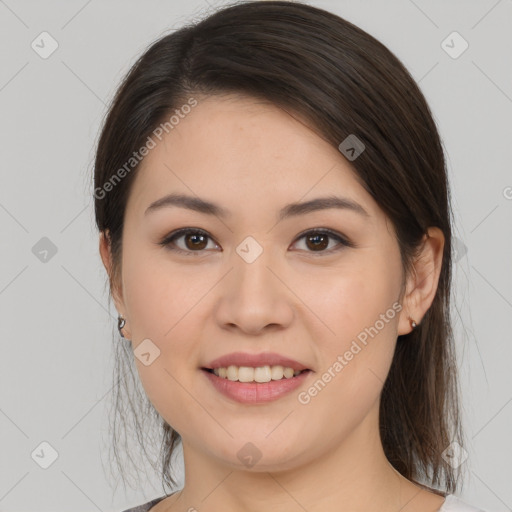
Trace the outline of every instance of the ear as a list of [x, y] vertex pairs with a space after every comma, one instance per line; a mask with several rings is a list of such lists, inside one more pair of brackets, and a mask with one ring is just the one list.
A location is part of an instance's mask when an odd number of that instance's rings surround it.
[[419, 325], [425, 314], [430, 307], [434, 299], [436, 293], [442, 265], [445, 238], [443, 233], [438, 227], [430, 227], [423, 239], [420, 251], [414, 263], [414, 268], [412, 275], [408, 276], [406, 287], [406, 292], [403, 301], [403, 311], [400, 316], [398, 331], [398, 335], [402, 335], [410, 333], [412, 329], [410, 317]]
[[110, 241], [107, 233], [103, 232], [100, 233], [99, 246], [99, 250], [103, 264], [109, 277], [110, 287], [110, 292], [114, 301], [116, 309], [123, 317], [125, 316], [124, 312], [125, 312], [121, 283], [117, 281], [116, 277], [113, 275], [112, 256]]

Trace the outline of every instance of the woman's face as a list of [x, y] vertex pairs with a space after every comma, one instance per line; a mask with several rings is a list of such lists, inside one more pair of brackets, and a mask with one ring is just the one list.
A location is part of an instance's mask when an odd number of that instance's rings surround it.
[[[124, 336], [131, 339], [142, 384], [158, 412], [180, 434], [187, 449], [233, 468], [285, 469], [304, 463], [340, 448], [348, 438], [376, 439], [379, 396], [391, 363], [397, 336], [410, 331], [406, 313], [398, 314], [402, 276], [399, 248], [390, 222], [357, 180], [346, 157], [301, 123], [277, 107], [249, 98], [230, 96], [203, 99], [150, 150], [137, 173], [127, 206], [123, 236], [122, 274], [116, 308], [127, 320]], [[262, 390], [259, 398], [244, 402], [220, 392], [211, 379], [221, 379], [204, 371], [214, 359], [236, 352], [255, 354], [271, 352], [296, 361], [310, 370], [301, 376], [295, 389], [269, 400], [263, 389], [272, 394], [282, 383], [230, 383], [236, 394], [243, 386], [250, 397]], [[226, 215], [167, 204], [149, 209], [150, 205], [172, 193], [216, 204]], [[356, 208], [286, 208], [290, 204], [302, 204], [326, 197], [343, 199], [360, 206]], [[165, 246], [160, 243], [182, 227], [202, 232], [179, 235]], [[349, 245], [332, 236], [313, 231], [331, 230]]]

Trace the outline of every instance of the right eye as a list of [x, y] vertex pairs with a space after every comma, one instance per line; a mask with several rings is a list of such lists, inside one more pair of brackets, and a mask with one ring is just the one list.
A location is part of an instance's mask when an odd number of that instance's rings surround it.
[[[204, 252], [207, 244], [207, 239], [213, 240], [206, 231], [196, 228], [182, 228], [166, 236], [159, 244], [163, 246], [168, 250], [184, 254], [197, 256], [200, 254], [193, 254]], [[176, 247], [176, 241], [183, 238], [185, 242], [185, 247], [183, 248]]]

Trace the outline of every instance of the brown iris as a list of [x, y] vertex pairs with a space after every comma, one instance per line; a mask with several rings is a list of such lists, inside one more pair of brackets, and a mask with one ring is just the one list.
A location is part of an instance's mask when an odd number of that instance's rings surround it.
[[328, 245], [328, 241], [329, 237], [327, 234], [317, 233], [317, 234], [306, 235], [306, 242], [309, 248], [309, 242], [313, 241], [312, 249], [325, 249]]
[[[187, 248], [200, 250], [205, 248], [207, 244], [207, 239], [208, 237], [202, 234], [198, 233], [191, 233], [189, 234], [185, 234], [184, 237]], [[187, 240], [193, 240], [192, 245], [189, 246]]]

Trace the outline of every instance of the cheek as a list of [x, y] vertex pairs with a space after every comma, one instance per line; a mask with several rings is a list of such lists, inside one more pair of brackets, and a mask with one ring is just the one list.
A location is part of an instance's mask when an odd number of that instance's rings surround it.
[[[123, 261], [123, 283], [135, 360], [141, 382], [150, 400], [158, 411], [166, 417], [172, 416], [166, 409], [171, 401], [173, 410], [180, 410], [187, 407], [187, 395], [181, 387], [191, 385], [188, 381], [197, 369], [197, 356], [194, 352], [195, 345], [188, 341], [195, 338], [199, 339], [200, 326], [197, 321], [197, 313], [200, 308], [199, 302], [205, 291], [205, 282], [193, 277], [190, 272], [180, 272], [170, 266], [167, 259], [161, 255], [152, 254], [132, 245], [125, 253], [126, 257]], [[145, 365], [137, 356], [143, 347], [147, 347], [152, 363]]]
[[398, 311], [402, 308], [396, 301], [399, 291], [399, 267], [392, 268], [376, 256], [367, 261], [360, 260], [357, 266], [351, 267], [350, 272], [340, 272], [336, 279], [331, 280], [327, 293], [309, 295], [325, 326], [320, 325], [315, 336], [322, 361], [322, 369], [317, 376], [319, 380], [312, 393], [323, 397], [311, 399], [317, 402], [319, 407], [328, 406], [332, 415], [342, 424], [359, 421], [378, 398], [388, 373], [393, 357], [397, 335]]
[[173, 333], [179, 325], [180, 321], [192, 307], [189, 303], [193, 298], [193, 281], [181, 272], [169, 267], [168, 262], [161, 252], [165, 249], [149, 249], [128, 243], [123, 261], [123, 282], [124, 292], [133, 340], [137, 342], [145, 338], [152, 338], [163, 341], [171, 337]]
[[[379, 264], [377, 257], [365, 261], [361, 258], [357, 264], [341, 270], [324, 282], [324, 286], [302, 290], [307, 302], [325, 325], [324, 334], [321, 339], [326, 340], [329, 346], [335, 346], [341, 350], [348, 343], [385, 316], [385, 328], [381, 321], [376, 327], [383, 332], [383, 337], [393, 337], [393, 329], [389, 330], [389, 324], [397, 323], [396, 304], [399, 292], [399, 275], [396, 270]], [[329, 340], [329, 330], [332, 336]]]
[[321, 351], [322, 364], [311, 387], [305, 390], [306, 396], [301, 397], [301, 403], [310, 402], [311, 410], [319, 417], [327, 416], [340, 435], [346, 435], [362, 422], [378, 401], [392, 361], [396, 342], [396, 311], [390, 307], [379, 307], [387, 302], [374, 299], [374, 303], [367, 301], [362, 308], [356, 308], [348, 301], [344, 304], [348, 309], [331, 318], [337, 336], [323, 336], [323, 344], [317, 348]]

